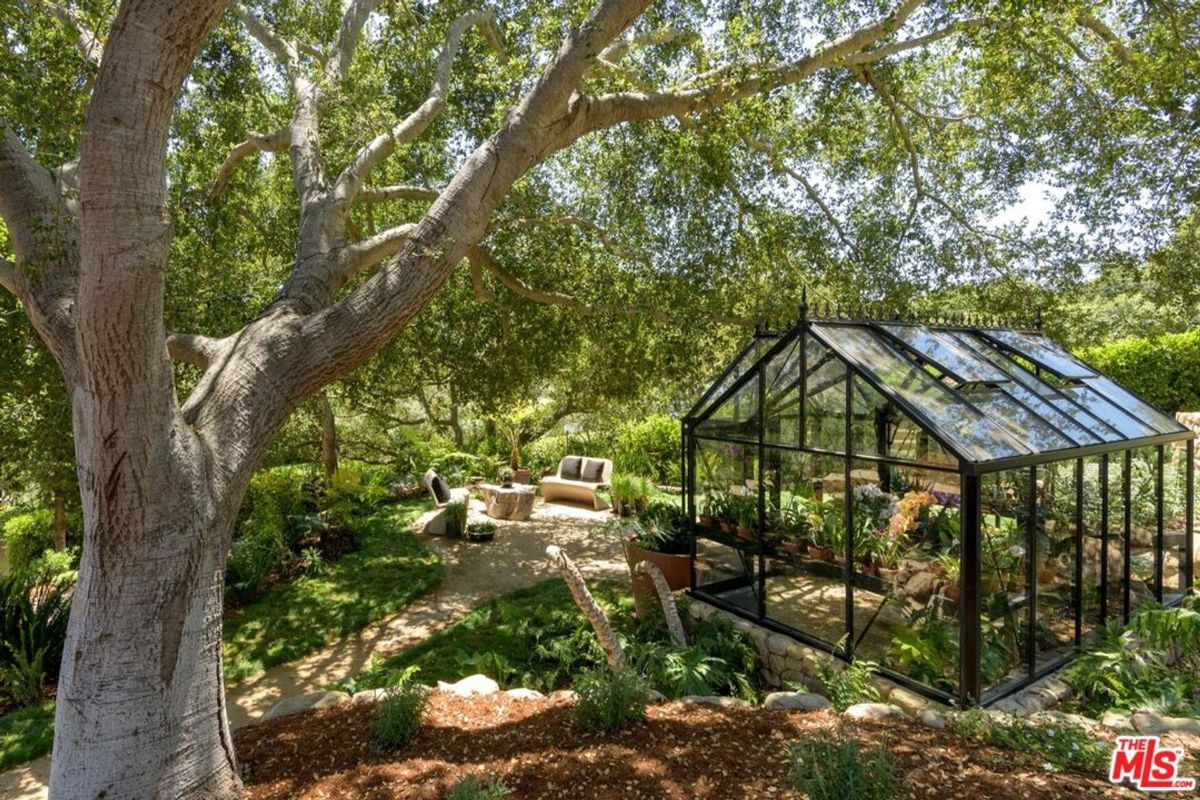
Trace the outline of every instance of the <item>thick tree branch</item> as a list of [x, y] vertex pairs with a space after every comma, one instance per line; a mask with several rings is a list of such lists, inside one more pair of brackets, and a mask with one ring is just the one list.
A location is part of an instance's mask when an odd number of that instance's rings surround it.
[[220, 352], [220, 340], [205, 336], [193, 334], [172, 333], [167, 336], [167, 344], [168, 352], [172, 360], [193, 365], [203, 369], [208, 367], [211, 362], [216, 359]]
[[271, 53], [280, 64], [290, 73], [297, 68], [299, 60], [299, 49], [295, 42], [286, 39], [275, 32], [259, 17], [240, 3], [235, 3], [230, 7], [246, 28], [249, 34]]
[[632, 29], [624, 35], [603, 49], [597, 57], [597, 62], [608, 68], [618, 68], [620, 61], [632, 50], [659, 44], [665, 44], [682, 41], [688, 41], [699, 38], [696, 32], [678, 28], [667, 28], [640, 34], [634, 34]]
[[359, 191], [356, 199], [359, 202], [372, 204], [398, 200], [418, 200], [431, 201], [436, 200], [441, 191], [413, 185], [391, 185], [380, 187], [364, 187]]
[[776, 170], [784, 173], [799, 183], [804, 189], [809, 198], [817, 205], [826, 219], [834, 229], [840, 241], [856, 256], [859, 252], [858, 247], [850, 238], [832, 210], [809, 180], [802, 174], [788, 166], [782, 159], [776, 151], [764, 142], [753, 137], [743, 134], [741, 137], [746, 146], [765, 155], [768, 161]]
[[22, 277], [13, 263], [0, 256], [0, 287], [2, 287], [19, 298], [23, 296]]
[[235, 146], [219, 168], [209, 192], [210, 201], [216, 199], [224, 190], [237, 166], [250, 155], [259, 152], [281, 152], [287, 150], [290, 143], [290, 131], [287, 126], [277, 131], [267, 134], [249, 132], [246, 139]]
[[451, 69], [466, 30], [473, 26], [477, 26], [503, 61], [505, 56], [494, 14], [488, 10], [467, 13], [457, 18], [448, 29], [445, 43], [438, 60], [430, 93], [422, 104], [392, 129], [379, 135], [359, 151], [352, 163], [340, 175], [335, 187], [335, 195], [341, 203], [347, 205], [353, 201], [367, 175], [392, 153], [398, 145], [413, 141], [422, 134], [444, 106], [449, 86]]
[[406, 223], [383, 231], [358, 242], [347, 245], [338, 258], [338, 281], [343, 284], [355, 275], [375, 265], [398, 252], [405, 241], [410, 237], [417, 227], [415, 223]]
[[351, 0], [345, 12], [336, 42], [326, 68], [327, 78], [335, 82], [343, 80], [347, 77], [362, 30], [372, 12], [382, 4], [385, 0]]
[[[903, 26], [907, 19], [927, 0], [904, 0], [887, 15], [835, 41], [819, 47], [807, 56], [783, 65], [764, 66], [743, 77], [726, 78], [710, 84], [676, 91], [648, 92], [622, 92], [584, 99], [585, 108], [581, 112], [582, 124], [571, 132], [571, 140], [589, 132], [611, 127], [620, 123], [642, 121], [703, 111], [804, 80], [823, 68], [840, 66], [845, 59]], [[723, 76], [733, 72], [731, 68], [721, 68], [718, 72]]]

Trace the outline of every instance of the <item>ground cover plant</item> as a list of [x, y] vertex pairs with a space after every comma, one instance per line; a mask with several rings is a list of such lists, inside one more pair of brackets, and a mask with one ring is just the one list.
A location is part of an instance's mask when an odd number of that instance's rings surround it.
[[792, 783], [812, 800], [890, 800], [896, 793], [896, 768], [895, 761], [885, 746], [879, 746], [865, 753], [859, 740], [839, 727], [832, 736], [821, 734], [805, 735], [788, 744], [787, 753]]
[[[576, 676], [605, 663], [605, 655], [562, 580], [551, 579], [488, 601], [456, 623], [360, 673], [341, 687], [349, 691], [386, 685], [397, 670], [419, 665], [425, 680], [454, 681], [476, 672], [487, 674], [505, 688], [523, 687], [546, 691], [570, 687]], [[599, 580], [590, 587], [624, 645], [631, 666], [646, 677], [652, 687], [671, 698], [691, 694], [724, 694], [753, 700], [758, 694], [758, 661], [752, 646], [732, 626], [716, 618], [694, 622], [688, 648], [672, 646], [660, 613], [640, 622], [632, 618], [633, 603], [624, 584]]]
[[644, 720], [650, 696], [648, 682], [634, 669], [604, 665], [583, 673], [577, 677], [573, 684], [578, 698], [574, 708], [576, 720], [583, 730], [590, 732], [604, 732], [616, 730], [632, 723]]
[[1099, 774], [1108, 764], [1111, 753], [1111, 743], [1098, 738], [1082, 726], [1066, 721], [1044, 720], [1035, 721], [1011, 715], [998, 717], [975, 709], [949, 716], [947, 730], [973, 742], [987, 742], [1016, 751], [1034, 755], [1054, 769], [1072, 769]]

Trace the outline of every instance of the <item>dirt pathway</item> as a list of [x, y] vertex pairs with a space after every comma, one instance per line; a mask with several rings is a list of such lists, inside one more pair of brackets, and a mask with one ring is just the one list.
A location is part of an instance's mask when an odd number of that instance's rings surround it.
[[[498, 531], [494, 542], [479, 545], [433, 537], [427, 539], [443, 559], [446, 574], [437, 587], [392, 617], [374, 624], [356, 635], [339, 640], [323, 650], [287, 664], [279, 665], [227, 689], [228, 712], [234, 729], [253, 723], [280, 699], [316, 691], [352, 675], [364, 668], [375, 651], [387, 655], [417, 642], [457, 620], [486, 600], [557, 575], [546, 565], [545, 548], [552, 543], [564, 548], [588, 578], [622, 578], [628, 574], [618, 540], [612, 535], [596, 531], [609, 515], [566, 504], [541, 505], [540, 500], [530, 520], [522, 522], [497, 521]], [[7, 800], [40, 800], [46, 797], [50, 758], [44, 757], [0, 774], [0, 798]]]

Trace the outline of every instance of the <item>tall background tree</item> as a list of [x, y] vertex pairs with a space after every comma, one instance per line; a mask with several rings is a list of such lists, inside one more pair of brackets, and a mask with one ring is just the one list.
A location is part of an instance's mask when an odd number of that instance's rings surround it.
[[[60, 369], [71, 405], [85, 526], [83, 558], [59, 692], [52, 790], [57, 797], [233, 796], [238, 785], [220, 678], [221, 577], [234, 518], [251, 473], [292, 411], [409, 330], [427, 333], [408, 344], [413, 391], [434, 383], [453, 407], [470, 391], [462, 373], [496, 364], [538, 364], [593, 393], [596, 364], [638, 360], [641, 342], [700, 358], [735, 326], [792, 315], [804, 284], [830, 301], [909, 300], [971, 284], [996, 308], [1027, 304], [1031, 287], [1060, 287], [1114, 252], [1148, 253], [1150, 246], [1123, 247], [1123, 229], [1166, 243], [1194, 202], [1196, 11], [1181, 4], [1012, 3], [977, 0], [721, 3], [620, 0], [492, 5], [262, 2], [249, 7], [212, 0], [126, 0], [110, 22], [106, 5], [20, 2], [6, 23], [7, 61], [22, 78], [0, 88], [0, 206], [6, 254], [0, 276]], [[1039, 231], [988, 222], [1034, 180], [1062, 190], [1061, 218]], [[450, 315], [480, 305], [495, 312], [471, 321], [495, 328], [469, 345]], [[512, 385], [533, 385], [540, 369], [516, 365]], [[583, 332], [587, 348], [551, 337], [556, 328]], [[520, 362], [520, 343], [554, 347]]]

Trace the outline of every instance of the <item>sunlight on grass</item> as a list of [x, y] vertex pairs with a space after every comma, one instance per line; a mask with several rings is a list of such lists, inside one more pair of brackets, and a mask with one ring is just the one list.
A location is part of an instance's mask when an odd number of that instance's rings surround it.
[[36, 758], [50, 751], [53, 739], [54, 701], [46, 701], [38, 705], [30, 706], [0, 717], [0, 771], [6, 770], [16, 765]]
[[322, 574], [303, 578], [270, 591], [251, 604], [232, 613], [224, 622], [225, 679], [233, 684], [278, 664], [285, 663], [316, 651], [337, 638], [357, 632], [369, 624], [396, 612], [433, 586], [442, 576], [442, 566], [436, 554], [414, 537], [410, 524], [424, 504], [411, 503], [384, 509], [365, 519], [359, 531], [361, 549], [331, 564]]

